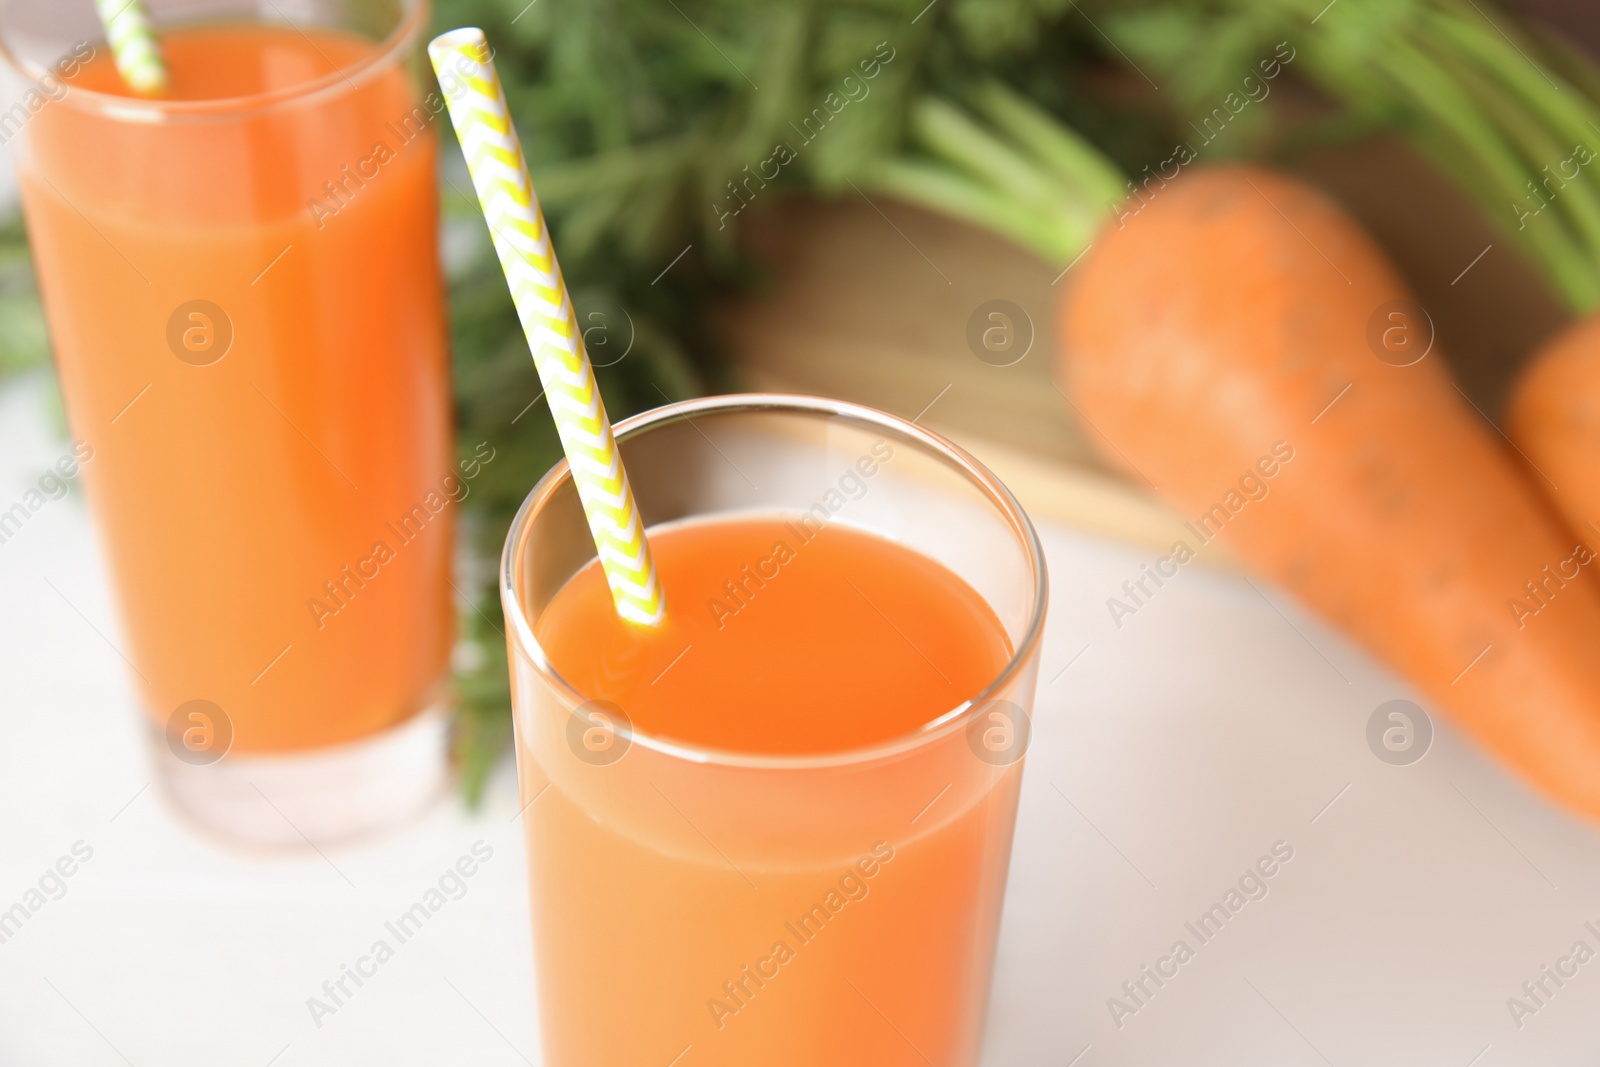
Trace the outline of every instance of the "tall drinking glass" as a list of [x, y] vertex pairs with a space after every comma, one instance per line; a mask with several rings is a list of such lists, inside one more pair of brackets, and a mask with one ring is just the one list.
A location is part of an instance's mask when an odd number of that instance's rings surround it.
[[[748, 610], [778, 610], [779, 584], [822, 580], [820, 570], [801, 575], [812, 530], [846, 525], [932, 572], [952, 573], [980, 596], [1006, 653], [976, 695], [889, 739], [841, 750], [789, 754], [674, 741], [630, 722], [626, 707], [591, 700], [556, 669], [541, 618], [596, 554], [566, 464], [557, 465], [529, 495], [508, 535], [501, 575], [512, 671], [517, 755], [529, 855], [534, 941], [545, 1062], [552, 1064], [670, 1064], [787, 1067], [844, 1064], [968, 1067], [976, 1061], [985, 1015], [1046, 605], [1045, 567], [1033, 528], [1010, 493], [966, 453], [911, 423], [853, 405], [799, 397], [733, 396], [676, 404], [619, 424], [617, 439], [644, 520], [665, 544], [663, 530], [692, 535], [696, 524], [759, 517], [784, 520], [800, 561], [767, 560], [731, 575], [746, 592]], [[889, 701], [842, 690], [817, 715], [844, 722], [893, 713]], [[669, 615], [707, 610], [694, 591], [672, 587], [660, 552]], [[788, 651], [800, 668], [825, 674], [834, 668], [801, 633]], [[884, 619], [884, 652], [917, 633], [912, 619]], [[628, 649], [606, 647], [601, 672], [621, 671]], [[684, 665], [717, 651], [697, 644], [682, 653]], [[837, 611], [868, 612], [847, 590]]]
[[453, 463], [443, 299], [437, 252], [436, 115], [422, 91], [419, 35], [428, 20], [424, 0], [187, 0], [149, 5], [170, 74], [170, 90], [156, 98], [134, 98], [120, 83], [90, 0], [2, 0], [0, 42], [11, 68], [33, 84], [20, 105], [0, 115], [0, 136], [11, 143], [66, 409], [121, 605], [123, 648], [149, 715], [158, 778], [194, 818], [233, 837], [279, 843], [342, 837], [408, 814], [443, 783], [444, 685], [453, 628], [448, 576], [453, 508], [486, 457]]

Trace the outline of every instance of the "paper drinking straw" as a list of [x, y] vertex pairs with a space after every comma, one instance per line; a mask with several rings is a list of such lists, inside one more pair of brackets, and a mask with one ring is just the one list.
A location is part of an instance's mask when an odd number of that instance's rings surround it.
[[664, 619], [664, 598], [640, 518], [536, 195], [484, 34], [477, 28], [461, 28], [436, 37], [428, 50], [522, 324], [620, 617], [636, 623], [655, 626]]
[[118, 71], [130, 88], [143, 95], [155, 95], [167, 86], [167, 71], [155, 38], [150, 30], [148, 16], [140, 0], [95, 0], [96, 9], [102, 23]]

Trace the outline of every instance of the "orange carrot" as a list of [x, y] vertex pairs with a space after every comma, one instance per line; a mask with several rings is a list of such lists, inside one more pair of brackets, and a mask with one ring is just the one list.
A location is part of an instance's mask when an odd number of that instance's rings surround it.
[[[1600, 821], [1600, 594], [1584, 569], [1571, 579], [1557, 573], [1576, 547], [1518, 463], [1455, 388], [1436, 349], [1406, 367], [1385, 340], [1425, 343], [1426, 319], [1394, 305], [1411, 294], [1373, 240], [1324, 196], [1294, 181], [1258, 168], [1197, 170], [1153, 192], [1136, 216], [1106, 227], [1074, 274], [1062, 307], [1062, 368], [1069, 393], [1110, 460], [1144, 477], [1190, 517], [1206, 516], [1239, 555], [1384, 660], [1490, 750], [1561, 804]], [[1266, 481], [1261, 460], [1284, 452], [1262, 500], [1238, 492], [1243, 478]]]
[[1534, 484], [1543, 486], [1577, 538], [1593, 549], [1600, 549], [1600, 315], [1580, 320], [1545, 345], [1523, 370], [1508, 408], [1507, 431], [1535, 470]]

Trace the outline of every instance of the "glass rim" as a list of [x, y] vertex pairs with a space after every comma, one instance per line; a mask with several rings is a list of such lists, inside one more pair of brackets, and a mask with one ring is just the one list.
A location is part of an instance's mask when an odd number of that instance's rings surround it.
[[[711, 396], [672, 403], [634, 415], [613, 427], [618, 441], [701, 415], [746, 411], [839, 416], [909, 438], [956, 467], [1006, 519], [1023, 553], [1032, 579], [1032, 605], [1027, 624], [1007, 663], [979, 693], [909, 732], [869, 745], [805, 755], [772, 755], [698, 745], [651, 735], [629, 723], [624, 732], [631, 743], [688, 762], [746, 769], [807, 770], [838, 768], [874, 762], [919, 749], [966, 727], [990, 701], [1010, 686], [1033, 656], [1041, 637], [1047, 608], [1048, 586], [1044, 550], [1031, 520], [1010, 490], [977, 459], [953, 442], [910, 421], [864, 405], [822, 397], [773, 393], [748, 393]], [[575, 688], [555, 670], [536, 638], [518, 587], [525, 554], [519, 550], [538, 515], [560, 487], [571, 480], [568, 461], [563, 457], [533, 486], [510, 525], [502, 551], [499, 584], [509, 634], [545, 683], [563, 696], [573, 708], [593, 699]]]
[[[279, 108], [310, 103], [355, 90], [388, 65], [416, 40], [428, 20], [431, 0], [401, 0], [404, 9], [399, 20], [371, 53], [349, 66], [299, 84], [267, 92], [202, 100], [170, 100], [120, 95], [75, 87], [60, 78], [53, 67], [43, 67], [16, 52], [12, 46], [7, 19], [17, 0], [0, 0], [0, 60], [32, 86], [53, 76], [70, 90], [61, 97], [51, 101], [51, 106], [71, 106], [122, 121], [153, 124], [230, 119], [253, 116]], [[299, 24], [285, 19], [276, 21], [257, 18], [240, 21], [300, 29]], [[182, 10], [163, 15], [163, 26], [182, 20]], [[196, 22], [221, 24], [236, 21], [227, 15]], [[96, 49], [110, 48], [103, 38], [96, 45]]]

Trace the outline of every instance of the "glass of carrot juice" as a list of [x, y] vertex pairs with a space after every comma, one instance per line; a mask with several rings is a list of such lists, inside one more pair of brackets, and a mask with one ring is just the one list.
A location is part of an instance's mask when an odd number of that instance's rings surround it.
[[545, 1063], [809, 1066], [821, 1064], [970, 1067], [979, 1054], [1047, 600], [1043, 554], [1029, 521], [1006, 488], [962, 450], [913, 424], [854, 405], [797, 396], [729, 396], [673, 405], [620, 423], [616, 436], [648, 533], [668, 609], [664, 626], [646, 629], [617, 618], [565, 463], [533, 489], [509, 532], [502, 569]]
[[449, 586], [453, 510], [490, 453], [458, 464], [452, 453], [445, 318], [437, 248], [436, 117], [420, 82], [419, 35], [428, 20], [423, 0], [310, 0], [292, 5], [215, 0], [150, 5], [170, 84], [159, 96], [137, 97], [120, 80], [90, 0], [3, 0], [0, 37], [7, 61], [34, 87], [0, 122], [0, 136], [17, 139], [20, 190], [71, 430], [93, 453], [82, 469], [121, 605], [121, 646], [149, 715], [158, 780], [194, 819], [233, 838], [273, 843], [340, 838], [400, 818], [437, 793], [444, 779], [444, 696], [453, 620]]

